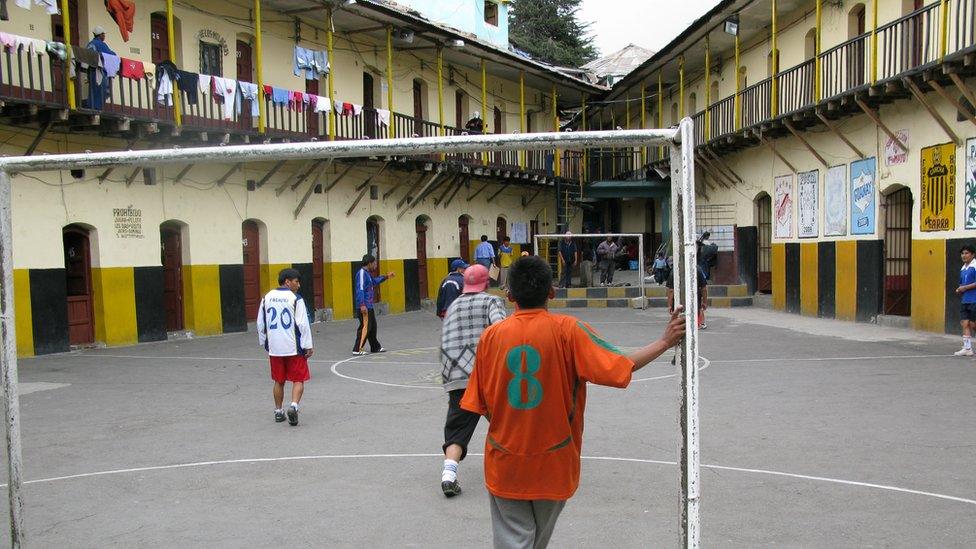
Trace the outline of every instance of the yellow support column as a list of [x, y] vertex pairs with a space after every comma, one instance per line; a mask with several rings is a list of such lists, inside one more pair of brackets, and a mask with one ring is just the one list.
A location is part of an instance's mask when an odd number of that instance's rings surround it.
[[[334, 75], [335, 70], [334, 59], [334, 40], [333, 36], [334, 32], [333, 13], [331, 5], [326, 7], [327, 29], [326, 27], [327, 50], [327, 58], [329, 66], [329, 70], [327, 78], [328, 101], [334, 101]], [[336, 114], [334, 106], [327, 111], [328, 123], [328, 134], [329, 140], [335, 140], [336, 134]], [[261, 89], [259, 93], [264, 91]]]
[[878, 21], [878, 0], [872, 0], [872, 19], [871, 42], [871, 52], [872, 56], [871, 63], [871, 78], [872, 84], [877, 84], [878, 62], [877, 23]]
[[[664, 128], [664, 115], [663, 78], [663, 72], [659, 72], [658, 79], [658, 128]], [[664, 149], [663, 145], [658, 147], [658, 159], [662, 159]]]
[[393, 25], [387, 25], [387, 71], [387, 109], [391, 111], [391, 120], [388, 126], [388, 135], [391, 139], [395, 137], [395, 125], [393, 122], [394, 98], [393, 75], [393, 54], [392, 43]]
[[[555, 85], [552, 86], [552, 104], [554, 132], [559, 133], [559, 125], [558, 110], [557, 106], [558, 100], [557, 90]], [[558, 177], [561, 176], [561, 155], [560, 150], [556, 147], [554, 155], [554, 162], [553, 169], [554, 175]]]
[[776, 0], [771, 0], [772, 17], [771, 30], [771, 73], [772, 71], [771, 80], [770, 112], [772, 117], [778, 116], [778, 79], [777, 74], [779, 70], [777, 43], [777, 7]]
[[738, 33], [734, 36], [735, 44], [735, 85], [734, 108], [734, 116], [733, 127], [736, 131], [741, 125], [741, 99], [740, 95], [741, 91], [740, 52], [740, 42]]
[[816, 0], [815, 45], [815, 71], [814, 94], [815, 102], [819, 102], [821, 98], [821, 61], [820, 57], [821, 49], [822, 21], [822, 0]]
[[941, 31], [940, 54], [941, 59], [943, 60], [947, 52], [948, 42], [948, 16], [949, 0], [941, 0]]
[[684, 56], [680, 54], [678, 59], [679, 65], [679, 119], [685, 118], [684, 101]]
[[[66, 47], [66, 52], [65, 67], [71, 67], [73, 63], [70, 44], [71, 44], [69, 3], [68, 0], [61, 0], [61, 11], [64, 36], [65, 42], [68, 47]], [[69, 75], [66, 79], [66, 90], [69, 109], [73, 110], [77, 108], [76, 101], [74, 81]], [[172, 0], [168, 0], [169, 13], [171, 14]]]
[[439, 45], [437, 48], [437, 70], [438, 80], [437, 84], [438, 96], [438, 106], [440, 130], [440, 135], [445, 136], [444, 112], [443, 93], [443, 49]]
[[[526, 133], [525, 93], [524, 80], [524, 71], [520, 71], [519, 79], [520, 115], [520, 124], [519, 122], [520, 133]], [[526, 166], [526, 159], [527, 151], [519, 151], [520, 164], [520, 168], [524, 170]]]
[[[647, 129], [646, 122], [646, 83], [642, 78], [640, 92], [641, 90], [641, 100], [640, 105], [641, 107], [640, 124], [641, 129]], [[647, 147], [641, 147], [641, 165], [643, 166], [647, 164]]]
[[[259, 114], [258, 130], [260, 134], [266, 133], [266, 125], [267, 117], [263, 85], [263, 53], [262, 42], [261, 19], [261, 0], [255, 0], [254, 4], [255, 8], [255, 33], [256, 55], [256, 83], [258, 90]], [[174, 42], [171, 37], [170, 41], [171, 47]]]
[[625, 129], [631, 129], [631, 119], [630, 102], [629, 93], [625, 97]]
[[[481, 92], [482, 120], [483, 125], [482, 134], [488, 134], [487, 117], [487, 84], [486, 61], [481, 59]], [[482, 161], [484, 165], [488, 165], [488, 155], [487, 151], [482, 153]]]
[[[167, 19], [168, 53], [171, 62], [176, 63], [176, 57], [175, 50], [176, 46], [175, 41], [173, 5], [173, 0], [168, 0], [166, 5], [167, 11], [166, 15]], [[181, 103], [181, 94], [178, 89], [174, 89], [173, 98], [174, 121], [177, 128], [181, 127], [182, 122]], [[68, 32], [66, 26], [66, 38]], [[254, 1], [259, 4], [259, 0]]]
[[711, 102], [710, 87], [710, 47], [709, 38], [706, 34], [705, 41], [705, 95], [704, 134], [706, 142], [710, 137], [710, 106]]

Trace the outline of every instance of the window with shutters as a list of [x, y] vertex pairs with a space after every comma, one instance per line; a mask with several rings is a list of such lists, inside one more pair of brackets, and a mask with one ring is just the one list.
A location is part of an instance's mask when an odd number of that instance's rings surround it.
[[221, 47], [217, 44], [213, 44], [202, 41], [200, 43], [200, 73], [208, 75], [222, 76], [222, 56]]

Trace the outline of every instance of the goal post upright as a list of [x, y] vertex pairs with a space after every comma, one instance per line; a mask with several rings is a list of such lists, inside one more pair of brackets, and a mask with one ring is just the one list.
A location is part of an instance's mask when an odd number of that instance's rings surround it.
[[698, 399], [698, 339], [697, 306], [698, 300], [695, 201], [693, 121], [685, 117], [679, 124], [679, 131], [670, 146], [672, 236], [675, 272], [674, 281], [675, 306], [684, 305], [686, 336], [678, 346], [676, 361], [680, 369], [679, 380], [679, 421], [681, 432], [679, 453], [681, 510], [680, 548], [697, 548], [700, 544], [700, 457]]

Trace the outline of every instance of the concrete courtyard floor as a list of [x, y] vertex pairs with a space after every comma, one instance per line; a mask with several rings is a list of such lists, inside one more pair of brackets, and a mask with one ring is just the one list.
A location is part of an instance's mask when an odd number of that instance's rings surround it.
[[[274, 423], [267, 363], [253, 333], [77, 352], [20, 361], [27, 539], [31, 547], [482, 547], [490, 546], [489, 508], [482, 475], [483, 421], [460, 471], [464, 494], [448, 501], [439, 490], [445, 395], [438, 384], [439, 319], [422, 312], [379, 318], [381, 340], [391, 353], [352, 358], [349, 353], [356, 324], [347, 321], [315, 325], [315, 356], [298, 427]], [[973, 547], [976, 543], [976, 361], [949, 356], [958, 348], [958, 339], [842, 322], [809, 319], [757, 309], [712, 310], [700, 347], [707, 366], [701, 373], [703, 546], [714, 547]], [[551, 547], [668, 547], [677, 545], [679, 518], [677, 452], [677, 385], [669, 354], [638, 373], [628, 390], [591, 387], [588, 399], [581, 486], [560, 517]], [[662, 310], [572, 310], [613, 342], [631, 348], [659, 335], [666, 319]], [[9, 540], [5, 520], [0, 539]]]

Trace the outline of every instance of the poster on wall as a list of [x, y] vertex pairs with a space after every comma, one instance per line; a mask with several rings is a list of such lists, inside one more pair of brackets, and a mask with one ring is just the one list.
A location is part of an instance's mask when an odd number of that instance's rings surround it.
[[825, 207], [824, 219], [825, 223], [824, 232], [825, 236], [845, 236], [847, 232], [847, 190], [846, 177], [847, 173], [845, 165], [831, 167], [826, 171], [824, 192], [825, 200]]
[[851, 215], [850, 234], [855, 235], [874, 234], [876, 223], [876, 197], [877, 193], [876, 180], [876, 158], [872, 157], [850, 163], [850, 178], [851, 185], [850, 197]]
[[817, 237], [819, 233], [819, 170], [798, 173], [798, 237], [803, 238]]
[[976, 138], [967, 139], [966, 146], [965, 196], [965, 208], [964, 212], [966, 229], [976, 229]]
[[[907, 160], [907, 152], [903, 149], [889, 136], [885, 142], [885, 149], [886, 165], [889, 166], [904, 164]], [[899, 141], [907, 147], [909, 147], [909, 131], [906, 129], [896, 131], [895, 133]]]
[[955, 143], [949, 143], [921, 148], [921, 159], [920, 230], [925, 232], [954, 230], [955, 214], [955, 193], [956, 189], [955, 178], [956, 167], [955, 156]]
[[774, 199], [775, 231], [774, 233], [776, 238], [792, 238], [793, 212], [793, 177], [791, 173], [790, 175], [779, 176], [774, 179]]

